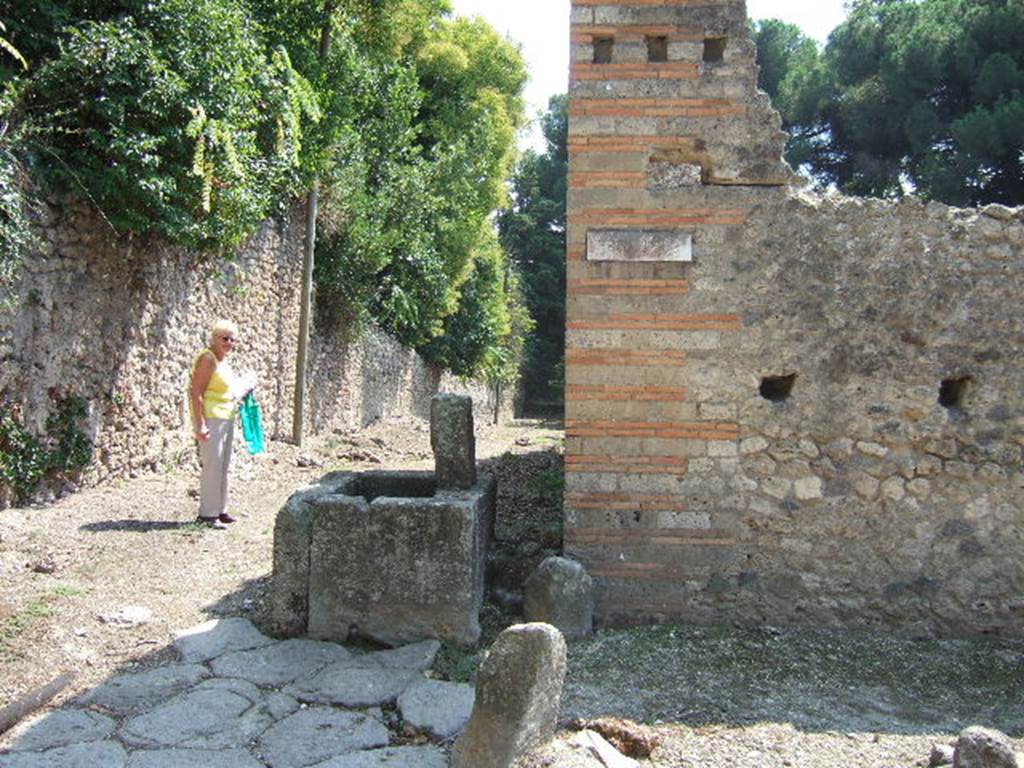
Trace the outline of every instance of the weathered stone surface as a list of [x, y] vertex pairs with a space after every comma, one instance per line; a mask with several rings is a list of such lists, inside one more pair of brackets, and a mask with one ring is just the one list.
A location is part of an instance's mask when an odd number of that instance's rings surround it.
[[312, 501], [333, 491], [333, 487], [324, 478], [315, 485], [292, 494], [278, 514], [275, 521], [273, 557], [273, 576], [270, 595], [270, 614], [271, 630], [277, 637], [296, 637], [306, 634], [308, 617], [309, 566], [311, 541], [314, 517]]
[[343, 642], [354, 626], [361, 635], [389, 645], [399, 645], [429, 637], [469, 646], [479, 637], [479, 612], [483, 602], [486, 553], [493, 528], [494, 481], [482, 476], [476, 486], [466, 491], [439, 491], [431, 497], [402, 498], [379, 496], [368, 502], [360, 496], [327, 495], [317, 500], [310, 560], [308, 628], [310, 636]]
[[507, 768], [529, 751], [551, 739], [555, 729], [566, 668], [566, 648], [564, 639], [558, 630], [546, 624], [522, 624], [508, 628], [498, 636], [478, 672], [476, 700], [470, 720], [455, 744], [452, 756], [452, 768]]
[[233, 651], [246, 650], [270, 644], [274, 641], [262, 634], [247, 619], [237, 618], [215, 619], [176, 634], [173, 643], [184, 662], [190, 663], [206, 661], [227, 652]]
[[322, 763], [317, 764], [312, 768], [447, 768], [447, 759], [441, 750], [432, 746], [405, 746], [356, 752], [336, 757]]
[[99, 706], [120, 715], [128, 714], [150, 708], [190, 688], [209, 675], [207, 668], [199, 664], [172, 664], [134, 673], [119, 675], [104, 682], [82, 696], [77, 702], [84, 706]]
[[472, 400], [464, 396], [445, 394], [438, 394], [431, 399], [431, 446], [434, 454], [437, 483], [439, 489], [471, 489], [477, 482]]
[[172, 749], [166, 750], [139, 751], [132, 754], [127, 763], [126, 768], [265, 768], [265, 764], [255, 758], [243, 749], [201, 750]]
[[337, 644], [304, 639], [292, 639], [251, 650], [224, 654], [212, 661], [211, 666], [215, 674], [222, 677], [237, 677], [261, 686], [281, 686], [303, 677], [307, 677], [329, 665], [349, 660], [353, 654]]
[[381, 651], [376, 651], [360, 656], [354, 656], [351, 662], [352, 666], [379, 666], [396, 669], [406, 669], [424, 672], [432, 666], [441, 647], [441, 643], [436, 640], [425, 640], [417, 643], [412, 643], [398, 648]]
[[465, 725], [471, 714], [475, 697], [474, 687], [470, 685], [437, 680], [423, 679], [412, 684], [398, 699], [398, 707], [405, 722], [420, 730], [426, 731], [437, 737], [446, 739], [458, 733]]
[[262, 703], [262, 695], [254, 685], [237, 680], [210, 680], [156, 708], [127, 720], [118, 733], [122, 740], [130, 746], [145, 748], [178, 747], [202, 749], [225, 749], [246, 743], [267, 729], [273, 723], [273, 718]]
[[116, 726], [113, 720], [100, 714], [76, 709], [66, 709], [47, 712], [17, 729], [12, 749], [39, 751], [84, 742], [99, 741], [110, 735]]
[[647, 262], [688, 262], [692, 260], [692, 233], [685, 232], [626, 230], [591, 230], [587, 234], [587, 261]]
[[104, 768], [125, 768], [127, 757], [127, 753], [121, 745], [110, 741], [97, 741], [70, 745], [41, 752], [14, 752], [7, 754], [0, 754], [0, 768], [96, 768], [100, 765]]
[[348, 752], [387, 746], [390, 734], [379, 718], [379, 711], [366, 713], [341, 711], [324, 707], [317, 707], [301, 711], [281, 721], [266, 731], [260, 739], [259, 751], [271, 768], [289, 768], [313, 765]]
[[550, 624], [560, 630], [567, 639], [579, 639], [589, 636], [593, 629], [593, 581], [579, 562], [560, 557], [549, 557], [543, 561], [525, 583], [524, 617], [529, 622], [541, 622]]
[[1007, 736], [1000, 731], [973, 725], [961, 732], [954, 750], [953, 761], [953, 768], [1018, 768], [1018, 762], [1011, 742]]
[[354, 667], [344, 662], [326, 668], [317, 674], [286, 687], [283, 692], [302, 701], [334, 704], [349, 707], [362, 707], [380, 705], [394, 700], [420, 677], [420, 673], [414, 670], [377, 667]]

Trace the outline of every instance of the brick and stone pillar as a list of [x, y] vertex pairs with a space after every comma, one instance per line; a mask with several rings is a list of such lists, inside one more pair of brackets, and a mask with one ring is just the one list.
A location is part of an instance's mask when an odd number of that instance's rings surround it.
[[715, 393], [716, 356], [730, 335], [743, 334], [743, 319], [727, 292], [706, 277], [705, 266], [730, 257], [731, 245], [744, 236], [745, 217], [765, 188], [788, 184], [793, 175], [780, 159], [785, 137], [765, 95], [757, 91], [753, 44], [747, 33], [745, 2], [732, 0], [573, 0], [569, 116], [568, 270], [566, 376], [566, 554], [581, 561], [596, 581], [596, 619], [605, 625], [670, 617], [699, 618], [718, 581], [735, 576], [744, 556], [743, 531], [726, 489], [700, 480], [709, 462], [728, 461], [738, 453], [738, 408]]

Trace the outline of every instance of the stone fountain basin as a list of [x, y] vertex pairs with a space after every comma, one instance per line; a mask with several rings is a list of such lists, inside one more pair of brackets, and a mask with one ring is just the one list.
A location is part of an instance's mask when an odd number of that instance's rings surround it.
[[393, 646], [432, 637], [463, 646], [475, 645], [480, 636], [479, 615], [485, 592], [486, 551], [493, 531], [495, 490], [494, 479], [483, 475], [468, 489], [438, 489], [434, 472], [374, 471], [361, 473], [338, 472], [327, 475], [314, 486], [294, 494], [279, 515], [275, 531], [273, 621], [279, 634], [307, 636], [341, 642], [357, 636]]

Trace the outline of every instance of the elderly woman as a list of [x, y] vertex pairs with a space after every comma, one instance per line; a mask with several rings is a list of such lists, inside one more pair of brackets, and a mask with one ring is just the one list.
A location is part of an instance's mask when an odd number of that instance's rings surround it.
[[210, 347], [199, 353], [194, 362], [191, 376], [190, 395], [191, 412], [195, 437], [199, 442], [202, 467], [198, 521], [212, 528], [224, 528], [236, 519], [227, 511], [228, 497], [228, 473], [232, 450], [236, 404], [252, 388], [251, 377], [238, 377], [232, 370], [226, 359], [238, 343], [238, 328], [232, 321], [217, 320], [212, 329]]

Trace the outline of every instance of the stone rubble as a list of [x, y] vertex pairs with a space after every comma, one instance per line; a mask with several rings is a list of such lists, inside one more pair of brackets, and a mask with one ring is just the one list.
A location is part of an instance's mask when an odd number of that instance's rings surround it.
[[[445, 768], [448, 759], [439, 742], [454, 736], [469, 718], [473, 700], [473, 687], [427, 679], [425, 675], [441, 645], [431, 640], [391, 650], [363, 653], [325, 642], [301, 639], [275, 640], [260, 633], [247, 619], [232, 618], [212, 621], [178, 634], [173, 643], [182, 661], [111, 678], [64, 707], [23, 722], [5, 737], [6, 749], [0, 751], [0, 768], [393, 768]], [[435, 741], [415, 746], [394, 746], [382, 706], [396, 705], [402, 720]]]

